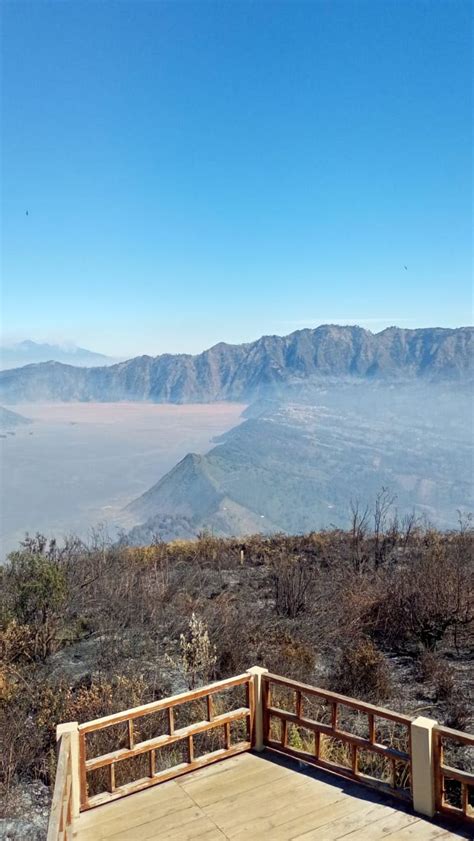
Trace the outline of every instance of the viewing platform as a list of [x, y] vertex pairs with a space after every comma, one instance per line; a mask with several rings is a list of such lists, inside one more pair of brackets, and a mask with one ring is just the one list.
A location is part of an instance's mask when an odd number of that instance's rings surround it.
[[346, 838], [350, 841], [457, 839], [474, 837], [474, 774], [444, 763], [444, 745], [457, 744], [474, 750], [474, 736], [446, 728], [429, 719], [410, 717], [272, 674], [257, 666], [242, 675], [81, 725], [74, 722], [58, 726], [58, 764], [47, 841], [148, 841], [219, 841], [307, 841]]

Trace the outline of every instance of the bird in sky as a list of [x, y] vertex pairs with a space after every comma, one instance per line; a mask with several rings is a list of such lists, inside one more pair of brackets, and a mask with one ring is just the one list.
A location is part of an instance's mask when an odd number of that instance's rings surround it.
[[407, 272], [407, 267], [408, 266], [404, 265], [404, 268]]
[[27, 209], [26, 211], [26, 216], [30, 215], [29, 214], [29, 212]]

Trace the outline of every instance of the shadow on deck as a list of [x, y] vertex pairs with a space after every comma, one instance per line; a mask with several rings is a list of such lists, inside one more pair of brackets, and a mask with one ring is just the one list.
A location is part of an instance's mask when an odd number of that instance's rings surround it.
[[83, 813], [74, 821], [72, 837], [78, 841], [148, 841], [152, 839], [159, 841], [266, 841], [329, 841], [345, 838], [349, 841], [408, 841], [412, 839], [423, 841], [471, 838], [473, 834], [422, 818], [397, 801], [352, 782], [267, 750], [260, 754], [246, 752]]

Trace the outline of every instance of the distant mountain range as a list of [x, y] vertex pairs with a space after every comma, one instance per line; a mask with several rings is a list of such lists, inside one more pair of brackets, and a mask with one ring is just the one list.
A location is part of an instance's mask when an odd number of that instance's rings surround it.
[[402, 381], [420, 378], [427, 380], [466, 380], [473, 377], [473, 327], [452, 329], [434, 328], [407, 330], [393, 327], [376, 334], [358, 327], [325, 325], [314, 329], [300, 330], [285, 337], [265, 336], [254, 342], [238, 345], [219, 344], [196, 356], [164, 354], [156, 357], [143, 356], [108, 366], [85, 368], [54, 362], [48, 362], [0, 372], [0, 396], [4, 402], [45, 400], [60, 401], [100, 401], [105, 402], [125, 400], [171, 403], [210, 402], [224, 400], [247, 401], [280, 393], [288, 388], [328, 379], [350, 379]]
[[3, 370], [15, 368], [31, 364], [53, 361], [78, 366], [104, 366], [118, 361], [103, 354], [98, 353], [73, 345], [62, 346], [45, 343], [39, 343], [29, 340], [25, 340], [14, 344], [2, 346], [0, 350], [0, 368]]
[[395, 505], [401, 517], [412, 511], [445, 529], [457, 526], [458, 510], [473, 511], [471, 389], [459, 383], [413, 383], [394, 385], [355, 383], [315, 390], [310, 400], [297, 402], [254, 405], [246, 413], [248, 419], [221, 437], [217, 445], [206, 456], [190, 453], [148, 491], [128, 505], [125, 512], [137, 524], [128, 535], [131, 543], [145, 544], [157, 537], [164, 539], [194, 535], [206, 528], [220, 535], [242, 535], [259, 532], [279, 532], [299, 533], [335, 526], [347, 528], [351, 500], [359, 499], [363, 507], [372, 503], [383, 486], [396, 496]]

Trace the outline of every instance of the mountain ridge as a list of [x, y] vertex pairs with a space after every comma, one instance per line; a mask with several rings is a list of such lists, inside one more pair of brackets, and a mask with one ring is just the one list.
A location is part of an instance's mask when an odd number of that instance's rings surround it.
[[37, 342], [27, 339], [20, 342], [0, 347], [0, 369], [5, 370], [10, 370], [30, 364], [39, 364], [54, 361], [65, 364], [71, 364], [75, 366], [105, 366], [113, 363], [117, 360], [100, 353], [75, 345], [61, 345]]
[[267, 396], [292, 385], [333, 378], [398, 380], [419, 378], [434, 379], [468, 379], [473, 377], [473, 349], [474, 327], [408, 329], [393, 327], [376, 334], [357, 326], [322, 325], [316, 328], [299, 330], [285, 336], [263, 336], [253, 342], [236, 345], [221, 342], [197, 355], [164, 353], [156, 357], [144, 355], [111, 365], [91, 368], [77, 367], [53, 361], [0, 372], [0, 395], [4, 402], [13, 402], [42, 400], [111, 402], [123, 400], [135, 400], [161, 403], [212, 402], [221, 400], [248, 401]]

